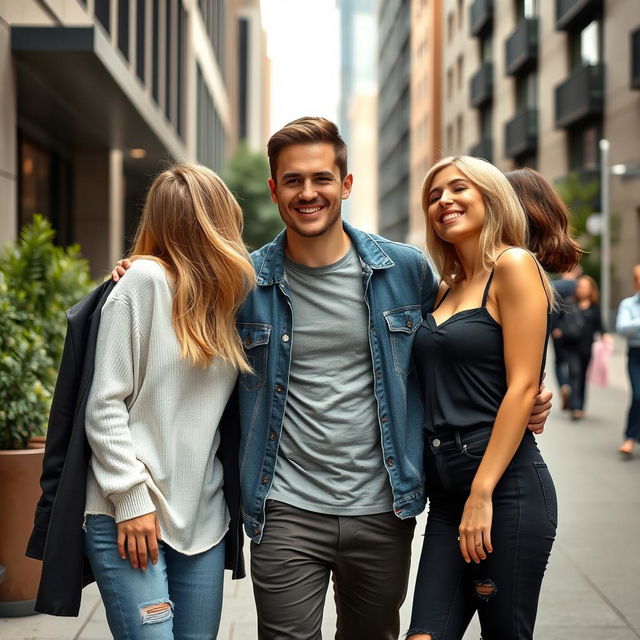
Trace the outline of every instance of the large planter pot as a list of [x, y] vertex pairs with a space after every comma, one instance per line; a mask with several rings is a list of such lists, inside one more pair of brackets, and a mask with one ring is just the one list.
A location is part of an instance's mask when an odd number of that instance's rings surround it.
[[44, 442], [32, 442], [29, 449], [21, 450], [0, 450], [0, 564], [5, 567], [5, 575], [0, 587], [0, 617], [10, 617], [35, 614], [34, 608], [41, 569], [41, 562], [25, 556], [26, 546], [32, 529], [35, 507], [41, 493], [39, 483], [44, 453]]

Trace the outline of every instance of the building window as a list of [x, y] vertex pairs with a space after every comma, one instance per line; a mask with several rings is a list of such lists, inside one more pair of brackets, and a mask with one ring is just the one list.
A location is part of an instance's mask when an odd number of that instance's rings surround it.
[[159, 7], [158, 2], [151, 2], [152, 18], [152, 35], [153, 39], [152, 52], [152, 78], [151, 80], [152, 96], [157, 105], [159, 102], [159, 59], [160, 50], [159, 15]]
[[461, 90], [463, 86], [464, 64], [464, 58], [462, 54], [460, 54], [457, 59], [457, 90]]
[[145, 0], [137, 0], [136, 11], [136, 72], [139, 79], [143, 82], [145, 81], [145, 71], [146, 17], [146, 4]]
[[447, 17], [447, 35], [448, 41], [450, 44], [453, 38], [454, 26], [454, 16], [453, 12], [449, 12], [448, 16]]
[[590, 125], [590, 126], [573, 129], [568, 131], [569, 159], [570, 170], [579, 172], [590, 171], [597, 171], [599, 164], [599, 141], [601, 137], [601, 126], [597, 125]]
[[449, 99], [452, 97], [453, 91], [453, 85], [454, 83], [453, 78], [454, 72], [453, 68], [450, 67], [447, 71], [447, 96]]
[[492, 138], [492, 128], [493, 110], [490, 105], [486, 107], [479, 110], [479, 114], [480, 120], [480, 133], [482, 139], [488, 139]]
[[490, 34], [485, 37], [480, 39], [480, 58], [482, 62], [492, 61], [493, 57], [493, 41], [492, 34]]
[[517, 20], [519, 21], [523, 19], [533, 18], [538, 15], [538, 0], [516, 0], [516, 12]]
[[463, 131], [464, 123], [462, 114], [458, 114], [456, 121], [456, 129], [457, 149], [463, 149], [464, 129]]
[[516, 76], [516, 102], [517, 110], [528, 108], [536, 108], [538, 103], [537, 96], [537, 75], [534, 71], [524, 76]]
[[56, 232], [55, 240], [57, 244], [66, 245], [71, 243], [71, 168], [69, 162], [48, 149], [22, 137], [19, 131], [19, 183], [18, 220], [19, 227], [32, 222], [34, 214], [40, 214], [49, 219]]
[[98, 20], [107, 33], [110, 34], [110, 0], [95, 0], [94, 10], [95, 16]]
[[118, 12], [117, 16], [118, 34], [118, 47], [126, 59], [129, 60], [129, 0], [118, 0]]
[[173, 31], [175, 24], [175, 18], [174, 11], [176, 4], [176, 0], [166, 0], [165, 9], [165, 115], [168, 121], [172, 121], [172, 103], [174, 95], [173, 90], [173, 66], [175, 50], [174, 45]]
[[453, 125], [449, 124], [450, 125], [447, 125], [446, 133], [447, 147], [447, 152], [449, 153], [453, 153], [454, 151], [453, 138]]
[[464, 19], [464, 0], [458, 0], [457, 5], [458, 24], [458, 28], [460, 31], [463, 27]]
[[601, 43], [600, 22], [596, 20], [590, 23], [582, 29], [574, 33], [570, 33], [570, 65], [573, 70], [581, 66], [587, 66], [599, 64], [602, 58], [601, 51]]

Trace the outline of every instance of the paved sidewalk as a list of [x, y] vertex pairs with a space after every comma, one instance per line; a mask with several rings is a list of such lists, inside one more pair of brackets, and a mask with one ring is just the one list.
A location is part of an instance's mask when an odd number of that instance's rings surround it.
[[[586, 419], [574, 423], [558, 409], [554, 409], [546, 433], [539, 439], [540, 447], [555, 479], [560, 503], [560, 525], [541, 597], [536, 636], [548, 640], [640, 640], [640, 556], [638, 549], [640, 526], [640, 454], [633, 460], [621, 461], [616, 454], [628, 403], [628, 389], [625, 372], [624, 344], [618, 341], [613, 359], [612, 384], [608, 390], [590, 389]], [[110, 637], [98, 593], [94, 586], [85, 590], [81, 613], [78, 619], [62, 619], [45, 616], [0, 620], [0, 640], [54, 639], [61, 640], [106, 640]], [[220, 640], [256, 640], [255, 613], [249, 580], [227, 582]], [[323, 637], [332, 639], [336, 613], [329, 593], [325, 616]], [[414, 572], [419, 556], [424, 515], [419, 520], [414, 546]], [[402, 610], [402, 628], [407, 629], [410, 612], [411, 592]], [[470, 640], [479, 638], [479, 628], [475, 620], [464, 638]], [[549, 378], [553, 369], [551, 361], [548, 366]]]

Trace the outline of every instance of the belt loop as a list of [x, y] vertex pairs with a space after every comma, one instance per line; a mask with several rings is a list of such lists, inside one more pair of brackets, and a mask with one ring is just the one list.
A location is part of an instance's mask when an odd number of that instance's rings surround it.
[[459, 429], [455, 429], [455, 438], [457, 446], [459, 451], [461, 451], [463, 447], [462, 442], [461, 433]]

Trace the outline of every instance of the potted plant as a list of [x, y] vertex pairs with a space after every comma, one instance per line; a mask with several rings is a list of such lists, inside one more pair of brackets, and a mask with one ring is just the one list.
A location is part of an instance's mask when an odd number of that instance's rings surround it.
[[65, 249], [53, 245], [54, 233], [48, 221], [36, 215], [32, 224], [24, 227], [17, 242], [7, 247], [0, 257], [0, 487], [0, 565], [5, 566], [5, 578], [0, 587], [0, 617], [33, 613], [41, 563], [23, 556], [32, 526], [34, 510], [40, 494], [39, 480], [44, 452], [44, 434], [66, 327], [65, 310], [86, 294], [92, 286], [86, 261], [81, 258], [78, 246]]

